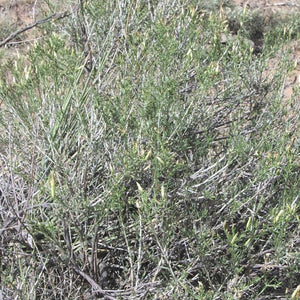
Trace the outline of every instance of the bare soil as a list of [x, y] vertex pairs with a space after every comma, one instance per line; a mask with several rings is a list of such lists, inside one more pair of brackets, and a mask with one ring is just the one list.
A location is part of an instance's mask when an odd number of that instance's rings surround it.
[[16, 28], [17, 27], [23, 26], [28, 24], [33, 23], [36, 17], [38, 7], [37, 3], [39, 2], [33, 0], [25, 1], [9, 0], [11, 1], [5, 0], [0, 0], [0, 15], [1, 25], [6, 23], [10, 24], [14, 24]]
[[[232, 0], [234, 5], [248, 9], [254, 10], [258, 10], [262, 13], [265, 18], [265, 24], [267, 25], [272, 16], [283, 18], [300, 11], [300, 0], [279, 1], [281, 0]], [[292, 60], [295, 62], [295, 69], [286, 77], [284, 90], [283, 91], [283, 95], [284, 99], [290, 99], [292, 96], [296, 87], [300, 88], [300, 41], [295, 41], [288, 45], [292, 52], [290, 58]], [[275, 57], [270, 63], [269, 67], [267, 72], [272, 72], [276, 66], [280, 62]]]
[[[68, 0], [63, 2], [58, 0], [54, 0], [50, 2], [51, 7], [44, 2], [46, 1], [30, 0], [0, 0], [0, 42], [7, 38], [10, 34], [15, 32], [28, 26], [42, 19], [46, 18], [55, 13], [62, 13], [67, 5]], [[27, 44], [42, 36], [41, 32], [38, 27], [34, 27], [17, 37], [12, 41], [8, 43], [8, 47], [12, 48], [10, 53], [17, 49], [18, 50], [24, 50]]]

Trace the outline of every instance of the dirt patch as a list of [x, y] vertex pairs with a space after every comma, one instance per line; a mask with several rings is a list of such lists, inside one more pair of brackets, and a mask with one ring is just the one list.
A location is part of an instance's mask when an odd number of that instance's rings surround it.
[[290, 99], [292, 95], [293, 95], [296, 88], [300, 88], [300, 41], [295, 41], [297, 42], [294, 42], [289, 45], [291, 50], [291, 55], [290, 59], [295, 62], [295, 68], [288, 76], [286, 80], [286, 85], [284, 93], [284, 98]]
[[[35, 22], [37, 18], [40, 18], [41, 12], [41, 8], [38, 1], [29, 0], [29, 1], [15, 1], [0, 0], [0, 42], [3, 41], [13, 33]], [[19, 35], [18, 35], [7, 44], [8, 49], [5, 49], [5, 57], [7, 58], [16, 56], [17, 52], [21, 52], [26, 51], [28, 44], [36, 39], [40, 36], [39, 30], [35, 28]]]
[[36, 17], [38, 6], [37, 1], [10, 1], [0, 0], [0, 12], [1, 20], [14, 24], [17, 27], [33, 23]]
[[[29, 0], [0, 0], [0, 42], [4, 40], [13, 33], [14, 33], [46, 18], [54, 14], [61, 15], [67, 7], [67, 1], [62, 3], [57, 0], [53, 1], [48, 5], [45, 1]], [[11, 52], [15, 49], [21, 50], [23, 46], [29, 42], [33, 41], [41, 36], [41, 32], [37, 26], [33, 26], [30, 30], [25, 30], [22, 34], [18, 35], [6, 45], [10, 48]]]
[[[281, 20], [294, 14], [300, 12], [300, 1], [298, 0], [283, 1], [275, 0], [232, 0], [234, 5], [240, 7], [258, 12], [262, 15], [263, 19], [264, 26], [269, 26], [271, 20], [275, 20], [280, 18]], [[292, 98], [295, 105], [298, 106], [300, 105], [299, 93], [300, 85], [300, 41], [293, 41], [288, 45], [285, 46], [292, 52], [290, 53], [289, 60], [294, 63], [294, 70], [287, 74], [283, 74], [285, 78], [284, 85], [282, 90], [283, 104], [286, 105]], [[268, 77], [274, 73], [274, 69], [280, 64], [280, 58], [275, 56], [274, 58], [270, 60], [267, 70], [265, 72], [264, 77]], [[291, 109], [290, 115], [295, 114], [295, 110]]]

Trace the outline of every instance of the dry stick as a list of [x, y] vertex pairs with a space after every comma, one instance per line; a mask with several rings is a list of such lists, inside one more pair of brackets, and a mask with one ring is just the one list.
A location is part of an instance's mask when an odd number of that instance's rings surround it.
[[104, 291], [103, 290], [90, 276], [86, 274], [82, 271], [75, 265], [73, 267], [75, 271], [85, 279], [92, 287], [95, 291], [101, 293], [102, 295]]
[[129, 296], [131, 291], [129, 290], [106, 290], [102, 289], [100, 285], [96, 282], [87, 274], [80, 269], [76, 264], [72, 263], [71, 264], [75, 272], [78, 274], [88, 282], [94, 291], [92, 292], [97, 293], [98, 293], [110, 300], [115, 300], [117, 299], [113, 296], [119, 297], [117, 296]]
[[300, 8], [300, 5], [287, 3], [276, 3], [272, 4], [266, 4], [267, 7], [276, 6], [287, 6]]
[[20, 29], [13, 33], [8, 37], [4, 40], [0, 42], [0, 48], [4, 46], [16, 37], [22, 33], [31, 29], [39, 25], [47, 22], [51, 20], [56, 20], [61, 19], [70, 15], [70, 13], [66, 11], [67, 12], [59, 13], [55, 13], [44, 19], [38, 21], [25, 27]]

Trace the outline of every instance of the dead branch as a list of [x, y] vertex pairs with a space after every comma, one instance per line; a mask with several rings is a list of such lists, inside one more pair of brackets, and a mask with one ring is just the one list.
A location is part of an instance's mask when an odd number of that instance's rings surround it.
[[41, 24], [48, 22], [52, 20], [57, 20], [61, 19], [70, 15], [70, 12], [66, 11], [62, 13], [55, 13], [45, 18], [35, 22], [27, 26], [20, 29], [13, 33], [5, 39], [4, 40], [0, 42], [0, 48], [4, 46], [12, 40], [22, 33], [27, 31]]

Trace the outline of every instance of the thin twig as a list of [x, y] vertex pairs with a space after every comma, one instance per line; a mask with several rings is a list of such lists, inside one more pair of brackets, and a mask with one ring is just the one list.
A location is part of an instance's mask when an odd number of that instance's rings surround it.
[[4, 40], [0, 42], [0, 48], [4, 46], [9, 42], [15, 38], [22, 33], [27, 31], [39, 25], [50, 21], [51, 20], [56, 20], [61, 19], [70, 15], [71, 14], [67, 11], [66, 11], [62, 13], [55, 13], [51, 15], [46, 18], [42, 19], [27, 26], [20, 29], [13, 33]]
[[266, 4], [267, 7], [274, 6], [284, 6], [295, 7], [300, 8], [300, 5], [289, 3], [275, 3], [273, 4]]
[[[78, 266], [74, 265], [73, 267], [76, 272], [80, 275], [90, 284], [94, 291], [95, 291], [103, 295], [104, 293], [103, 289], [88, 275], [84, 273], [84, 272], [80, 270]], [[112, 299], [114, 299], [113, 297]]]
[[116, 298], [114, 297], [125, 296], [123, 297], [128, 296], [130, 295], [132, 291], [130, 290], [105, 290], [101, 288], [99, 284], [94, 281], [91, 277], [80, 269], [77, 265], [72, 263], [72, 266], [75, 272], [78, 274], [88, 282], [92, 288], [94, 294], [100, 294], [101, 296], [105, 296], [107, 299], [112, 300], [116, 300]]

